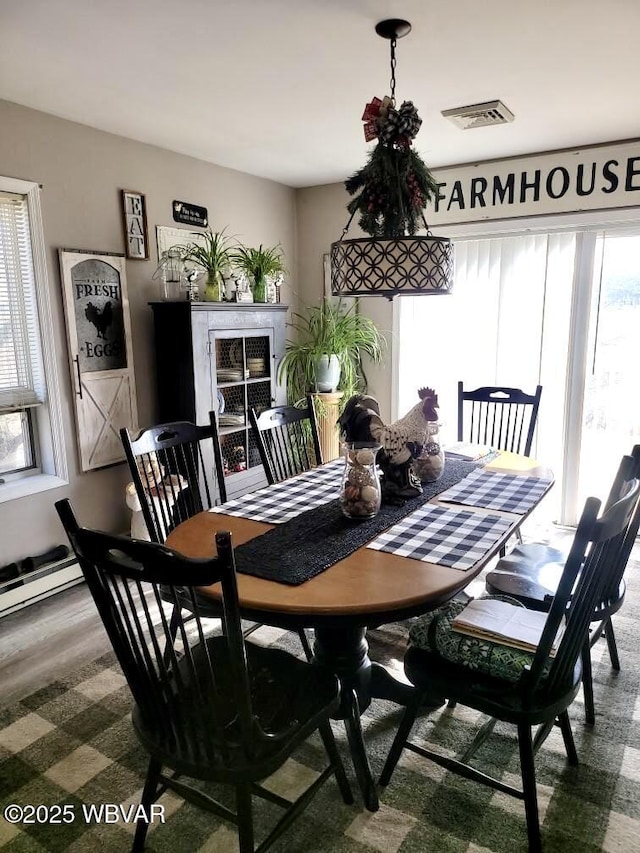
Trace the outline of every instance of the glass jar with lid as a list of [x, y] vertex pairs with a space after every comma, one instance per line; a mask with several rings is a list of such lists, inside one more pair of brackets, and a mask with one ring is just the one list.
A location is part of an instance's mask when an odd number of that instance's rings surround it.
[[345, 516], [352, 519], [365, 519], [373, 517], [379, 512], [381, 504], [381, 486], [375, 457], [382, 446], [374, 443], [352, 442], [343, 444], [343, 452], [345, 460], [345, 467], [342, 479], [340, 498], [342, 511]]
[[185, 298], [181, 286], [181, 282], [183, 270], [183, 262], [180, 253], [178, 249], [170, 249], [163, 252], [158, 270], [162, 288], [161, 297], [163, 301], [172, 301]]
[[421, 482], [432, 482], [438, 480], [443, 474], [445, 462], [445, 453], [440, 443], [439, 432], [440, 423], [436, 421], [431, 421], [427, 423], [420, 454], [412, 463], [412, 470]]

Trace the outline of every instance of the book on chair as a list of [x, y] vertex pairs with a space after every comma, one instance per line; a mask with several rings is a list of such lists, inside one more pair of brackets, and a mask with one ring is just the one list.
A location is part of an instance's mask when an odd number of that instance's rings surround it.
[[[547, 617], [546, 613], [531, 610], [499, 600], [491, 599], [473, 599], [452, 622], [452, 629], [459, 633], [526, 651], [535, 652], [541, 637]], [[551, 649], [551, 656], [555, 655], [564, 631], [564, 625], [561, 625]]]
[[444, 448], [446, 456], [466, 461], [480, 461], [496, 455], [495, 449], [488, 445], [476, 444], [462, 441], [458, 441]]

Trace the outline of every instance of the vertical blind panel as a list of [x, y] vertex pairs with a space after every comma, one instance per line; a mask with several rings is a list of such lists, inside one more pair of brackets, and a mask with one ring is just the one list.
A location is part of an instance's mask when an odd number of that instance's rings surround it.
[[0, 197], [0, 411], [34, 406], [44, 402], [45, 390], [40, 345], [40, 339], [27, 202], [25, 196], [2, 193]]
[[[398, 413], [403, 416], [417, 401], [419, 387], [430, 386], [437, 391], [440, 405], [441, 439], [445, 444], [457, 439], [457, 381], [462, 380], [466, 388], [494, 385], [518, 387], [532, 394], [538, 382], [544, 386], [533, 454], [558, 473], [562, 470], [564, 401], [575, 248], [575, 233], [558, 234], [527, 235], [455, 242], [454, 289], [445, 298], [403, 297], [399, 300]], [[545, 505], [557, 517], [558, 488]]]

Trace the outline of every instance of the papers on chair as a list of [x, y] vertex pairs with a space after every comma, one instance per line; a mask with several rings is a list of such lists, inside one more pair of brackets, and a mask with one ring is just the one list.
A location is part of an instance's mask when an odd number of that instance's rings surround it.
[[487, 445], [477, 444], [460, 441], [444, 448], [446, 456], [467, 461], [481, 461], [488, 457], [494, 457], [496, 453], [495, 449]]
[[[535, 652], [541, 637], [548, 614], [513, 605], [504, 601], [488, 599], [475, 599], [453, 620], [452, 627], [454, 631], [507, 646], [527, 651]], [[551, 656], [555, 655], [564, 631], [564, 625], [561, 625], [552, 647]]]

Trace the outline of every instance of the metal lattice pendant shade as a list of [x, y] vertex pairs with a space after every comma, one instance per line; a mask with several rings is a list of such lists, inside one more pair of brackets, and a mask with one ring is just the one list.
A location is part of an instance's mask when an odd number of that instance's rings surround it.
[[389, 239], [363, 238], [337, 241], [331, 245], [331, 282], [333, 296], [383, 296], [390, 299], [397, 295], [446, 294], [451, 290], [453, 283], [453, 246], [448, 238], [439, 238], [430, 236], [403, 236]]

